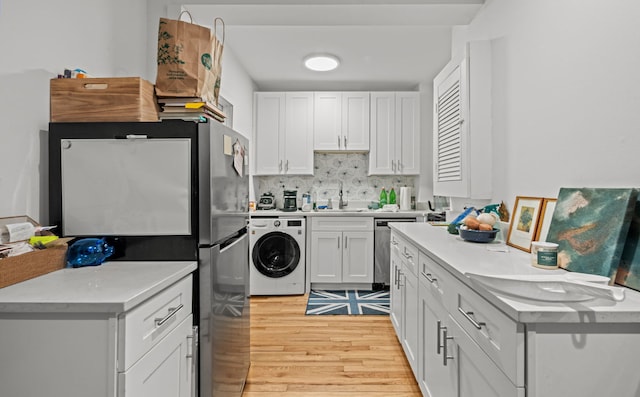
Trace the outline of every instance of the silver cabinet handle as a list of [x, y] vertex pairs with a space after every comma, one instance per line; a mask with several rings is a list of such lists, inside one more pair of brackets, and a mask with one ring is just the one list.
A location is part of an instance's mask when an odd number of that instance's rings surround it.
[[346, 150], [347, 146], [347, 138], [348, 137], [344, 136], [344, 147]]
[[340, 248], [340, 242], [341, 238], [339, 237], [337, 237], [337, 246], [339, 250]]
[[479, 330], [483, 328], [481, 327], [486, 325], [486, 323], [484, 322], [478, 322], [472, 318], [473, 312], [466, 312], [460, 307], [458, 307], [458, 311]]
[[155, 318], [154, 320], [156, 327], [160, 327], [161, 326], [165, 323], [181, 309], [183, 308], [183, 304], [179, 304], [177, 307], [169, 308], [168, 311], [167, 315], [161, 318]]
[[403, 284], [402, 283], [402, 279], [404, 276], [404, 272], [403, 274], [402, 270], [399, 270], [398, 276], [398, 289], [401, 289], [399, 288], [405, 285]]
[[283, 161], [281, 159], [279, 162], [279, 167], [278, 165], [279, 171], [283, 171], [282, 170]]
[[447, 332], [448, 332], [446, 327], [443, 327], [443, 338], [444, 342], [443, 347], [443, 365], [447, 367], [447, 361], [455, 358], [452, 356], [448, 356], [448, 349], [447, 340], [453, 340], [454, 338], [450, 336], [448, 336]]
[[339, 134], [337, 137], [338, 148], [340, 149], [341, 145], [341, 142]]
[[442, 329], [446, 329], [446, 327], [442, 327], [441, 322], [439, 319], [437, 322], [437, 354], [439, 355], [441, 352], [442, 347], [443, 347], [441, 343], [441, 331]]
[[400, 289], [400, 269], [397, 265], [393, 271], [395, 276], [393, 282], [396, 286], [396, 289]]
[[437, 279], [432, 277], [432, 274], [430, 273], [423, 273], [423, 274], [427, 280], [431, 283], [433, 283], [438, 280]]
[[344, 236], [344, 247], [345, 251], [347, 249], [348, 237], [346, 236]]
[[394, 246], [397, 246], [398, 244], [398, 242], [394, 240], [391, 240], [390, 244]]
[[289, 162], [290, 161], [286, 160], [285, 167], [285, 172], [288, 172], [289, 166], [288, 167]]
[[399, 174], [402, 170], [402, 166], [400, 160], [397, 160], [397, 165], [396, 167], [398, 173], [399, 171]]
[[395, 172], [396, 171], [395, 167], [396, 169], [395, 164], [395, 160], [392, 160], [392, 172]]

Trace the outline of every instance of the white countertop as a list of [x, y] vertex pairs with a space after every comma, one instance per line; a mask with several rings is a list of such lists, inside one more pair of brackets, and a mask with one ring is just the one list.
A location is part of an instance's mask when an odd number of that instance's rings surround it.
[[49, 312], [64, 312], [119, 313], [127, 311], [191, 273], [198, 267], [196, 261], [174, 262], [146, 262], [112, 261], [96, 266], [63, 269], [29, 280], [0, 289], [0, 313]]
[[251, 217], [267, 217], [271, 216], [286, 217], [297, 217], [304, 216], [308, 217], [323, 216], [348, 216], [365, 217], [388, 218], [424, 217], [431, 211], [420, 210], [400, 211], [394, 212], [388, 211], [361, 209], [348, 209], [339, 210], [335, 209], [331, 210], [303, 211], [284, 211], [279, 209], [271, 210], [258, 210], [249, 213]]
[[[551, 274], [555, 272], [566, 272], [562, 269], [546, 270], [533, 267], [530, 263], [530, 254], [498, 242], [483, 244], [464, 241], [459, 236], [449, 234], [444, 226], [435, 226], [425, 223], [394, 223], [391, 228], [413, 242], [418, 248], [426, 253], [457, 278], [470, 287], [514, 320], [524, 323], [546, 323], [550, 322], [583, 323], [640, 323], [640, 292], [625, 288], [625, 299], [620, 302], [599, 298], [578, 302], [553, 302], [541, 301], [493, 292], [479, 286], [463, 274], [474, 273], [486, 275], [506, 275]], [[491, 251], [487, 248], [507, 248], [509, 252]]]

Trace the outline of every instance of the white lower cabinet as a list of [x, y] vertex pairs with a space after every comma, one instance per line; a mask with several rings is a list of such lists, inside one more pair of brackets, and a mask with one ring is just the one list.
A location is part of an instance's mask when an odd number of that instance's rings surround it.
[[[87, 301], [85, 312], [32, 312], [0, 314], [0, 357], [7, 363], [0, 372], [0, 395], [15, 397], [47, 396], [52, 397], [193, 397], [194, 387], [193, 380], [197, 365], [194, 358], [194, 337], [192, 307], [192, 276], [189, 275], [153, 295], [130, 310], [119, 312], [108, 309], [92, 312], [92, 305], [101, 305], [106, 298], [100, 296], [100, 291], [109, 287], [97, 284], [82, 288], [93, 288], [97, 291], [93, 301]], [[124, 291], [128, 287], [121, 287], [122, 296], [129, 296]], [[130, 285], [132, 280], [122, 280], [123, 285]]]
[[418, 257], [417, 252], [413, 252], [404, 240], [396, 236], [391, 236], [391, 283], [390, 287], [391, 303], [391, 319], [405, 354], [414, 374], [417, 374], [418, 362], [418, 302], [416, 298], [418, 291], [418, 277], [416, 271]]
[[439, 396], [457, 396], [458, 373], [454, 365], [449, 365], [443, 353], [444, 344], [442, 331], [449, 326], [449, 317], [444, 305], [444, 281], [438, 274], [430, 269], [426, 271], [421, 269], [419, 277], [418, 306], [418, 369], [416, 379], [424, 396], [432, 397]]
[[[391, 226], [391, 267], [392, 273], [391, 320], [411, 366], [417, 361], [416, 379], [423, 395], [429, 397], [560, 397], [615, 396], [640, 397], [640, 376], [636, 367], [640, 353], [640, 293], [626, 289], [624, 302], [615, 302], [597, 298], [578, 302], [554, 302], [527, 300], [490, 293], [462, 275], [471, 268], [489, 274], [518, 274], [521, 265], [523, 274], [530, 274], [528, 255], [519, 252], [499, 253], [487, 250], [481, 245], [467, 243], [439, 228], [420, 224], [397, 224]], [[417, 354], [405, 348], [412, 332], [407, 327], [415, 327], [406, 319], [413, 311], [413, 302], [417, 302]], [[405, 256], [413, 256], [416, 251], [417, 257], [418, 290], [416, 295], [404, 277], [412, 266]]]
[[452, 371], [457, 372], [457, 388], [451, 396], [462, 397], [525, 397], [524, 388], [517, 388], [508, 378], [491, 360], [478, 345], [460, 326], [456, 321], [451, 318], [441, 337], [443, 345], [442, 353], [444, 362], [446, 355], [447, 365], [453, 367]]
[[373, 283], [373, 222], [371, 217], [321, 217], [313, 217], [312, 221], [311, 234], [311, 249], [310, 282], [315, 283]]
[[118, 396], [173, 396], [186, 397], [191, 396], [191, 382], [194, 356], [191, 342], [193, 317], [189, 315], [186, 319], [128, 370], [118, 374]]
[[[435, 262], [426, 254], [392, 231], [391, 259], [392, 287], [399, 291], [391, 293], [391, 319], [408, 361], [413, 370], [423, 395], [430, 397], [524, 397], [524, 333], [518, 328], [516, 323], [508, 318], [484, 301]], [[417, 253], [415, 261], [409, 260], [403, 253]], [[418, 274], [410, 273], [413, 268]]]

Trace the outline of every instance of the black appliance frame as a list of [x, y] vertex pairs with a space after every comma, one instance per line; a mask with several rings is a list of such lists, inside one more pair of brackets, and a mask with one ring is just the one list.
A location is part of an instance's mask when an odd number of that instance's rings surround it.
[[[58, 227], [53, 233], [60, 234], [63, 229], [62, 219], [61, 162], [60, 142], [64, 139], [126, 139], [127, 134], [146, 135], [147, 139], [162, 138], [189, 138], [191, 142], [191, 186], [198, 186], [198, 130], [192, 123], [179, 120], [170, 120], [161, 122], [141, 122], [49, 123], [49, 223]], [[192, 195], [191, 220], [191, 235], [143, 236], [103, 236], [114, 247], [114, 254], [108, 260], [135, 261], [171, 261], [196, 260], [198, 256], [198, 191], [193, 188]], [[78, 238], [99, 236], [69, 236]]]

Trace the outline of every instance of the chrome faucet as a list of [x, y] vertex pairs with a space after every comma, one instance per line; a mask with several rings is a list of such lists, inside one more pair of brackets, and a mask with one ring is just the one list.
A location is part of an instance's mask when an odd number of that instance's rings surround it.
[[344, 209], [344, 207], [348, 205], [347, 201], [344, 201], [343, 198], [343, 186], [342, 182], [340, 182], [339, 189], [339, 203], [338, 208], [340, 209]]

